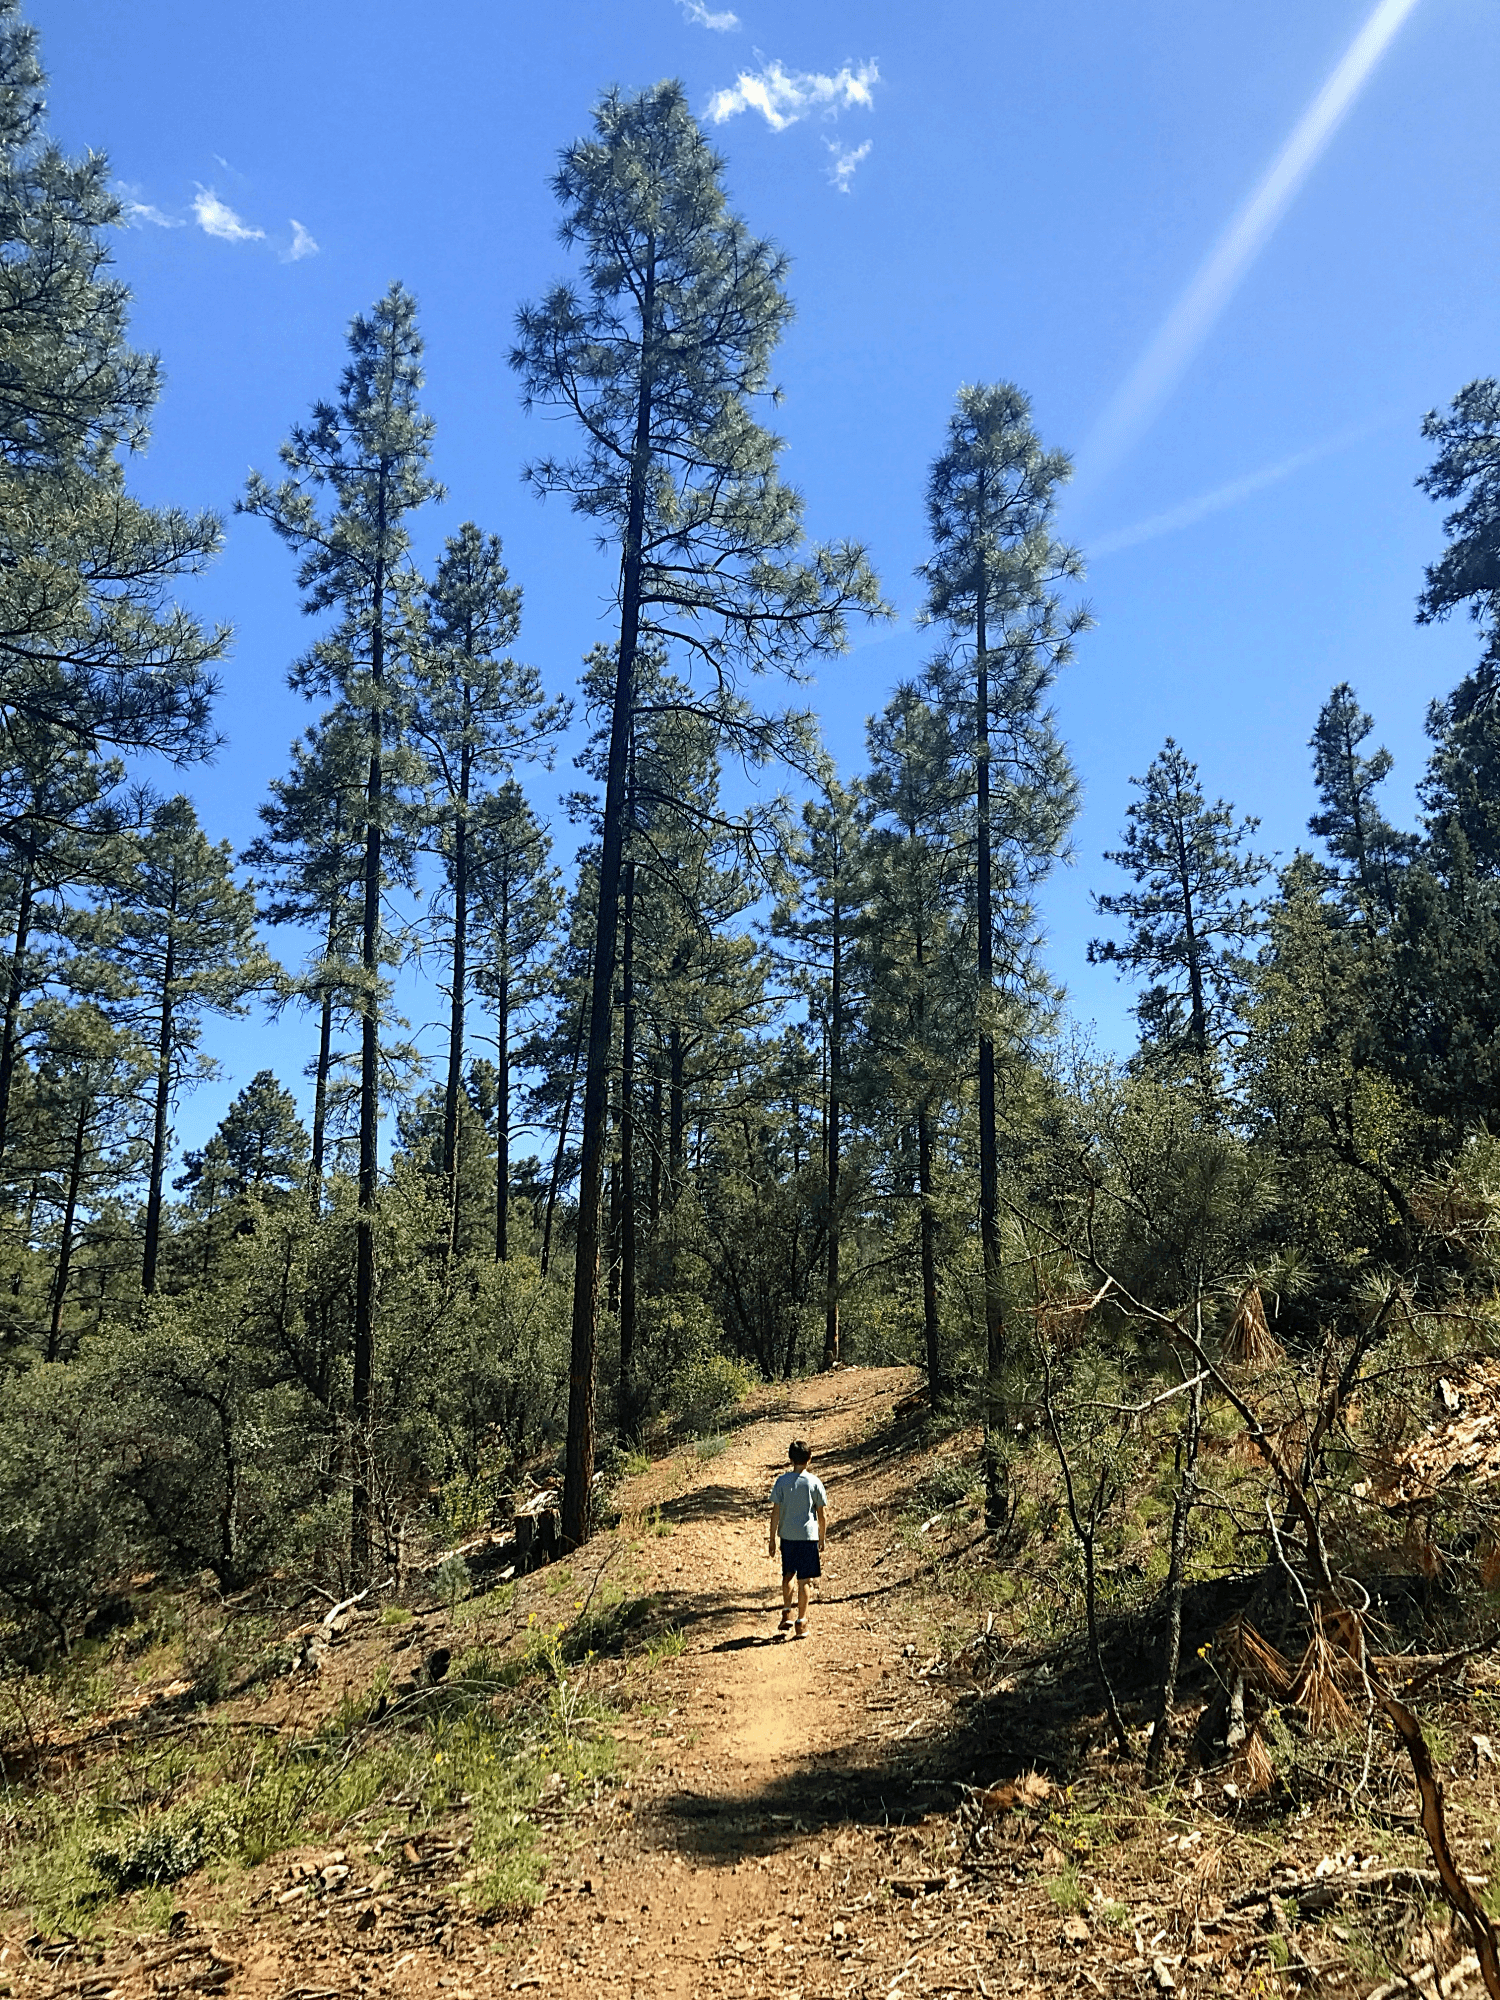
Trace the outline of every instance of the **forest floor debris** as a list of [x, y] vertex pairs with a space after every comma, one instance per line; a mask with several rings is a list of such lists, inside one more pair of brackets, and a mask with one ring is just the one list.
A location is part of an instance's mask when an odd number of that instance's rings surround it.
[[[1360, 1795], [1242, 1801], [1218, 1772], [1191, 1773], [1152, 1791], [1114, 1755], [1081, 1656], [1027, 1646], [1013, 1619], [983, 1608], [995, 1568], [960, 1497], [927, 1502], [963, 1455], [964, 1439], [938, 1438], [905, 1370], [849, 1370], [760, 1392], [711, 1458], [680, 1449], [625, 1484], [622, 1523], [572, 1560], [422, 1616], [341, 1605], [320, 1658], [194, 1709], [190, 1686], [165, 1679], [110, 1715], [62, 1717], [14, 1775], [13, 1792], [86, 1787], [92, 1763], [132, 1736], [165, 1755], [204, 1732], [230, 1747], [254, 1789], [252, 1746], [320, 1730], [353, 1745], [443, 1701], [456, 1757], [478, 1710], [463, 1705], [473, 1648], [553, 1648], [552, 1745], [517, 1798], [507, 1892], [492, 1896], [495, 1802], [427, 1792], [413, 1763], [391, 1764], [382, 1795], [351, 1800], [338, 1836], [134, 1889], [72, 1928], [13, 1915], [0, 1941], [0, 1994], [106, 2000], [201, 1994], [308, 2000], [371, 1994], [466, 2000], [511, 1993], [650, 2000], [775, 1996], [782, 2000], [913, 2000], [920, 1994], [1026, 1995], [1468, 1996], [1479, 1991], [1477, 1965], [1448, 1921], [1397, 1759], [1381, 1761]], [[1491, 1734], [1500, 1715], [1491, 1659], [1469, 1659], [1444, 1676], [1430, 1729], [1443, 1746], [1453, 1846], [1481, 1884], [1500, 1822]], [[833, 1507], [832, 1537], [809, 1640], [777, 1638], [778, 1568], [766, 1558], [766, 1494], [793, 1427], [810, 1435]], [[572, 1643], [640, 1609], [623, 1654]], [[1202, 1661], [1178, 1729], [1183, 1742], [1211, 1684]]]

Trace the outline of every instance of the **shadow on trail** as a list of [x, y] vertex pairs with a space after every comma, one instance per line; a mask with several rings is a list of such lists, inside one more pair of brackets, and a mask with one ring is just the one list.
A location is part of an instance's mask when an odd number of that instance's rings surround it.
[[675, 1526], [688, 1525], [712, 1519], [727, 1521], [746, 1518], [760, 1511], [760, 1501], [747, 1502], [742, 1488], [724, 1483], [708, 1484], [659, 1503], [659, 1513], [662, 1520]]
[[[683, 1785], [654, 1799], [647, 1813], [662, 1843], [708, 1867], [774, 1854], [794, 1838], [852, 1827], [895, 1827], [953, 1811], [965, 1786], [988, 1787], [1036, 1769], [1061, 1789], [1077, 1780], [1107, 1731], [1098, 1691], [1085, 1656], [1081, 1636], [1020, 1661], [991, 1687], [925, 1683], [919, 1675], [896, 1674], [880, 1685], [863, 1738], [829, 1751], [807, 1750], [800, 1769], [784, 1770], [756, 1789], [724, 1798]], [[1147, 1722], [1154, 1700], [1156, 1638], [1151, 1619], [1113, 1620], [1103, 1635], [1108, 1666], [1130, 1725]], [[1243, 1598], [1247, 1585], [1208, 1584], [1190, 1592], [1184, 1620], [1184, 1676], [1177, 1693], [1184, 1724], [1217, 1684], [1193, 1656], [1195, 1648]], [[776, 1642], [770, 1632], [703, 1648], [706, 1653]], [[1117, 1768], [1122, 1782], [1141, 1772], [1139, 1761]]]

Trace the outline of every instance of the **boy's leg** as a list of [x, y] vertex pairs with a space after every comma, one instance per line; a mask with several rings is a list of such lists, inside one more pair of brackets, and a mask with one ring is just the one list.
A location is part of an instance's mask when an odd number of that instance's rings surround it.
[[809, 1583], [807, 1578], [799, 1577], [797, 1581], [797, 1612], [798, 1622], [805, 1625], [807, 1620], [809, 1603]]
[[778, 1630], [785, 1632], [790, 1626], [792, 1621], [792, 1610], [794, 1598], [794, 1577], [784, 1571], [783, 1578], [783, 1607]]

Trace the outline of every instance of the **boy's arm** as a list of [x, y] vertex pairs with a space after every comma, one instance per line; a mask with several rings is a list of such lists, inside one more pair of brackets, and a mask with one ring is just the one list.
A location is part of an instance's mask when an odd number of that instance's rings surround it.
[[768, 1545], [768, 1554], [774, 1557], [776, 1550], [780, 1511], [779, 1503], [773, 1502], [770, 1511]]
[[820, 1551], [826, 1541], [826, 1507], [820, 1505], [815, 1508], [815, 1514], [818, 1526], [818, 1542]]

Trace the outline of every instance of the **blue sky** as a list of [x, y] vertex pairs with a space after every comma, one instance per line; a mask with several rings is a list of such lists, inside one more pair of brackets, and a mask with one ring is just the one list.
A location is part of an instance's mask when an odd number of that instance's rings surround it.
[[[1062, 524], [1087, 554], [1096, 624], [1057, 692], [1058, 713], [1086, 787], [1075, 853], [1045, 893], [1052, 968], [1108, 1045], [1128, 1039], [1128, 992], [1083, 957], [1130, 788], [1169, 732], [1200, 762], [1207, 785], [1263, 819], [1261, 846], [1290, 853], [1312, 808], [1306, 738], [1331, 684], [1351, 679], [1397, 759], [1390, 808], [1406, 816], [1423, 757], [1422, 714], [1473, 659], [1470, 628], [1413, 626], [1422, 566], [1440, 547], [1439, 513], [1412, 485], [1425, 460], [1420, 415], [1474, 376], [1499, 372], [1500, 21], [1490, 0], [1274, 0], [1249, 9], [1182, 0], [934, 0], [926, 6], [822, 0], [563, 0], [551, 9], [448, 0], [419, 11], [377, 0], [223, 7], [35, 0], [57, 137], [106, 151], [138, 215], [117, 253], [135, 295], [134, 337], [162, 353], [167, 379], [151, 449], [133, 475], [145, 497], [228, 511], [251, 465], [270, 470], [285, 430], [336, 383], [347, 320], [399, 276], [420, 299], [446, 504], [425, 517], [424, 553], [469, 517], [501, 535], [527, 604], [522, 646], [554, 691], [570, 686], [607, 613], [608, 577], [580, 520], [525, 493], [517, 470], [544, 433], [520, 411], [506, 359], [515, 307], [566, 269], [548, 179], [558, 147], [583, 130], [598, 90], [679, 76], [725, 155], [735, 208], [789, 253], [797, 317], [778, 357], [787, 471], [805, 492], [811, 532], [864, 539], [902, 620], [857, 641], [813, 691], [829, 745], [847, 771], [860, 763], [864, 718], [923, 657], [913, 568], [924, 556], [923, 484], [959, 383], [1009, 377], [1030, 391], [1043, 436], [1079, 461]], [[227, 550], [191, 600], [238, 631], [221, 713], [230, 744], [212, 769], [186, 776], [210, 832], [241, 845], [256, 832], [255, 807], [309, 715], [284, 673], [311, 634], [297, 611], [290, 559], [261, 523], [230, 519]], [[212, 1034], [237, 1084], [266, 1061], [290, 1084], [308, 1051], [304, 1026], [254, 1023]], [[228, 1085], [183, 1108], [178, 1131], [191, 1144], [221, 1113]], [[543, 802], [572, 774], [533, 787]]]

